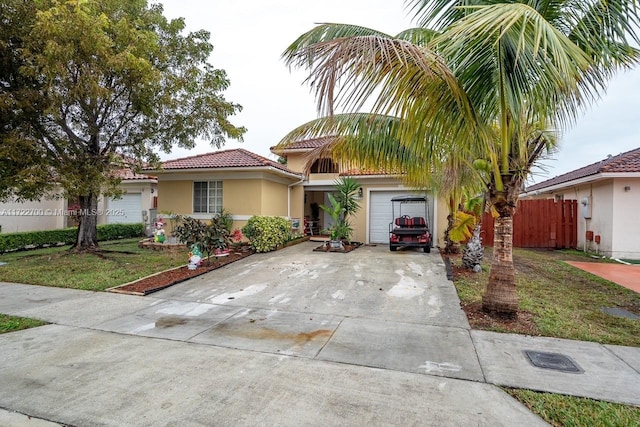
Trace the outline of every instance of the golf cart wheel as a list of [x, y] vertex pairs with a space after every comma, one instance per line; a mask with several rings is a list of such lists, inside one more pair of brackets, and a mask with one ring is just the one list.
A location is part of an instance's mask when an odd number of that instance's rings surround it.
[[424, 251], [425, 253], [429, 253], [431, 252], [431, 248], [430, 244], [428, 244], [424, 246]]
[[397, 250], [397, 246], [395, 246], [391, 244], [388, 246], [390, 247], [390, 251], [392, 251], [392, 252]]

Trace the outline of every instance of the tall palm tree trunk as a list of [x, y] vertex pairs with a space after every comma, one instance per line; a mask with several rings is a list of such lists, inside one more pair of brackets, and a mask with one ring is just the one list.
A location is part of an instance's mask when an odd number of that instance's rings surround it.
[[493, 260], [491, 266], [489, 279], [486, 288], [482, 301], [483, 310], [493, 313], [509, 316], [515, 316], [518, 308], [518, 299], [515, 282], [515, 271], [512, 254], [513, 230], [513, 209], [507, 209], [506, 215], [501, 214], [495, 221], [494, 232], [494, 237]]

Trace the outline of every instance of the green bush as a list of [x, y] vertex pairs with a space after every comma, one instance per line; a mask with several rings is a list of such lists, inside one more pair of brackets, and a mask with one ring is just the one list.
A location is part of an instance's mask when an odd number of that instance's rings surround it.
[[[53, 230], [25, 232], [0, 234], [0, 253], [15, 250], [38, 248], [48, 245], [67, 244], [72, 244], [76, 241], [77, 231], [77, 227]], [[144, 224], [106, 224], [97, 226], [98, 241], [103, 241], [142, 236], [144, 231]]]
[[288, 241], [290, 232], [290, 221], [282, 217], [262, 216], [252, 216], [247, 223], [242, 229], [242, 233], [249, 239], [251, 245], [256, 252], [267, 252], [275, 250], [279, 246], [283, 245]]

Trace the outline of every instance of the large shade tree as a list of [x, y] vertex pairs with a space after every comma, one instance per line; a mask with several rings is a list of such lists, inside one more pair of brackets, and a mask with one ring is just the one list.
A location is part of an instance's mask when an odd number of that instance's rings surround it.
[[148, 5], [146, 0], [6, 0], [2, 5], [0, 112], [2, 119], [0, 159], [11, 173], [0, 173], [0, 196], [33, 199], [45, 195], [54, 188], [62, 188], [64, 196], [79, 201], [81, 212], [76, 245], [77, 250], [97, 248], [97, 209], [99, 196], [115, 194], [118, 179], [113, 170], [125, 167], [138, 168], [146, 162], [158, 161], [156, 150], [170, 151], [173, 146], [191, 147], [198, 136], [220, 148], [227, 137], [241, 139], [245, 129], [231, 124], [228, 118], [240, 110], [240, 106], [225, 100], [221, 93], [230, 85], [226, 74], [207, 63], [213, 48], [209, 41], [209, 33], [202, 31], [185, 34], [184, 19], [166, 20], [161, 5]]
[[496, 1], [409, 0], [405, 3], [414, 14], [419, 26], [394, 36], [363, 27], [340, 24], [322, 24], [299, 37], [283, 54], [287, 65], [309, 69], [308, 81], [317, 96], [320, 118], [295, 129], [282, 140], [283, 146], [299, 138], [332, 134], [337, 136], [333, 143], [322, 148], [323, 153], [367, 167], [376, 167], [403, 171], [406, 181], [419, 186], [436, 182], [444, 167], [471, 167], [486, 189], [490, 202], [496, 210], [494, 255], [483, 303], [484, 310], [513, 316], [518, 308], [512, 252], [512, 220], [519, 194], [532, 167], [555, 146], [556, 132], [569, 126], [582, 111], [602, 94], [616, 72], [637, 62], [640, 53], [631, 44], [637, 44], [638, 6], [634, 0]]

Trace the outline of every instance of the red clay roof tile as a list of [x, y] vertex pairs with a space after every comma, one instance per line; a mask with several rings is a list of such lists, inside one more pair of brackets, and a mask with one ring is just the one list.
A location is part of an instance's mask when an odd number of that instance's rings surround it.
[[129, 169], [121, 169], [112, 171], [113, 176], [117, 177], [123, 180], [153, 180], [157, 179], [157, 177], [149, 175], [136, 173]]
[[286, 166], [244, 149], [231, 149], [220, 151], [207, 153], [163, 162], [161, 167], [165, 170], [192, 169], [212, 169], [235, 168], [268, 167], [275, 168], [284, 172], [293, 173]]
[[[292, 143], [285, 148], [284, 151], [292, 150], [307, 149], [314, 149], [322, 146], [326, 144], [336, 137], [330, 136], [326, 137], [322, 137], [310, 139], [299, 141]], [[270, 148], [273, 153], [277, 146], [273, 146]]]

